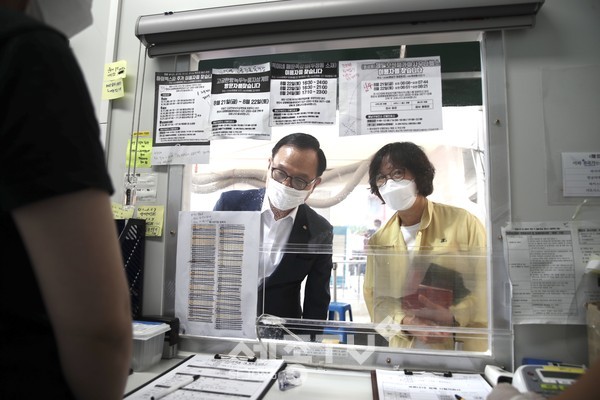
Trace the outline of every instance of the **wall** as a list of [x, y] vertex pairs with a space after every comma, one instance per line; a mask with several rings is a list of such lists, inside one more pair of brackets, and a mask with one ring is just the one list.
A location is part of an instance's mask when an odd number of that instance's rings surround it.
[[[596, 0], [546, 0], [538, 16], [535, 28], [527, 31], [509, 31], [505, 33], [505, 51], [506, 59], [511, 202], [512, 221], [569, 221], [575, 210], [577, 204], [555, 205], [547, 200], [553, 188], [548, 186], [546, 147], [546, 136], [548, 117], [544, 115], [544, 103], [552, 99], [544, 98], [544, 78], [546, 71], [571, 70], [586, 66], [600, 66], [600, 23], [600, 3]], [[587, 338], [584, 326], [516, 326], [515, 333], [516, 337], [515, 360], [517, 365], [524, 356], [556, 359], [564, 362], [587, 363]], [[571, 145], [560, 151], [600, 151], [600, 137], [597, 126], [597, 113], [575, 122], [571, 131], [559, 133], [570, 137]], [[579, 219], [600, 220], [600, 208], [597, 203], [593, 206], [581, 207]], [[565, 107], [564, 114], [555, 118], [569, 118], [572, 111]], [[594, 97], [582, 100], [598, 103], [598, 93]], [[598, 82], [600, 75], [596, 75], [593, 79]], [[591, 141], [593, 148], [589, 147]]]
[[[547, 160], [544, 144], [547, 138], [544, 117], [543, 79], [545, 71], [600, 65], [600, 52], [598, 44], [600, 37], [600, 3], [596, 0], [546, 0], [538, 16], [536, 27], [530, 30], [505, 32], [505, 39], [511, 195], [512, 221], [570, 220], [576, 204], [550, 204], [547, 188]], [[125, 152], [127, 141], [132, 130], [152, 130], [153, 77], [156, 70], [175, 69], [175, 60], [171, 58], [147, 60], [145, 76], [138, 72], [138, 60], [144, 60], [139, 41], [134, 34], [136, 18], [140, 15], [166, 12], [164, 1], [148, 0], [141, 2], [113, 0], [106, 3], [96, 0], [93, 13], [98, 14], [96, 32], [120, 22], [114, 36], [108, 31], [103, 43], [102, 34], [89, 37], [99, 46], [84, 46], [74, 50], [88, 62], [90, 54], [94, 55], [93, 65], [82, 63], [95, 100], [100, 105], [100, 121], [105, 122], [109, 139], [107, 148], [109, 169], [117, 190], [113, 201], [121, 201], [123, 175], [125, 171]], [[516, 326], [515, 360], [517, 365], [524, 356], [549, 358], [576, 363], [587, 363], [587, 347], [585, 326]], [[167, 226], [162, 239], [149, 239], [146, 256], [147, 263], [144, 306], [146, 313], [160, 313], [163, 288], [162, 264], [164, 259], [165, 236], [169, 235]], [[97, 73], [100, 53], [109, 61], [124, 59], [129, 63], [125, 98], [113, 101], [101, 115], [105, 103], [98, 101], [101, 78]], [[579, 151], [600, 150], [600, 138], [594, 148], [576, 148], [590, 141], [590, 135], [599, 135], [591, 117], [576, 122], [569, 134], [574, 135], [573, 147], [563, 151]], [[166, 202], [168, 167], [159, 167], [154, 169], [159, 173], [159, 205]], [[599, 219], [599, 208], [597, 204], [582, 208], [579, 217], [583, 219]], [[209, 0], [202, 2], [203, 8], [253, 2], [249, 1]], [[198, 8], [198, 3], [190, 0], [176, 2], [177, 10]], [[135, 104], [136, 80], [138, 91], [144, 90], [143, 99]], [[565, 117], [569, 117], [569, 110], [565, 108]], [[110, 59], [114, 45], [114, 58]], [[88, 54], [91, 48], [98, 49]]]
[[92, 25], [70, 39], [70, 43], [83, 71], [96, 111], [96, 116], [99, 121], [104, 142], [106, 138], [106, 132], [108, 120], [108, 101], [102, 101], [102, 83], [105, 63], [113, 61], [112, 57], [114, 49], [118, 11], [120, 4], [120, 0], [110, 0], [106, 1], [96, 1], [92, 3], [92, 12], [94, 20]]
[[[135, 35], [135, 25], [140, 15], [160, 14], [166, 11], [193, 9], [198, 8], [198, 2], [190, 0], [181, 0], [176, 3], [177, 9], [170, 3], [166, 6], [164, 1], [154, 0], [137, 1], [117, 0], [104, 1], [96, 0], [93, 4], [94, 25], [72, 38], [71, 43], [81, 65], [97, 110], [97, 116], [102, 129], [106, 134], [106, 148], [108, 167], [115, 187], [114, 202], [121, 203], [123, 196], [123, 181], [127, 168], [125, 162], [126, 147], [132, 131], [151, 131], [153, 118], [154, 72], [158, 70], [174, 70], [174, 58], [145, 60], [143, 48]], [[148, 238], [146, 245], [146, 264], [144, 284], [144, 313], [149, 314], [162, 314], [163, 278], [163, 270], [165, 247], [165, 237], [174, 238], [167, 233], [176, 226], [165, 227], [166, 231], [161, 238]], [[124, 83], [126, 97], [109, 102], [101, 100], [102, 79], [104, 63], [125, 60], [127, 64], [127, 76]], [[157, 204], [167, 204], [168, 167], [160, 166], [153, 169], [158, 175], [159, 184]], [[253, 2], [258, 1], [222, 0], [204, 0], [201, 7], [206, 8]], [[141, 95], [137, 99], [135, 93]]]

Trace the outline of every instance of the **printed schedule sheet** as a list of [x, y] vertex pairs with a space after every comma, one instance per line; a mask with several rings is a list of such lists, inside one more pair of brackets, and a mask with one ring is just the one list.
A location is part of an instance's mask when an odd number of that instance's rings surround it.
[[597, 275], [585, 273], [586, 266], [591, 257], [600, 253], [600, 222], [588, 221], [572, 221], [568, 222], [525, 222], [508, 224], [503, 230], [505, 256], [513, 289], [513, 302], [512, 306], [514, 323], [538, 323], [585, 324], [585, 303], [600, 300], [600, 290], [597, 284]]
[[175, 314], [180, 320], [180, 325], [183, 333], [194, 335], [256, 339], [255, 325], [257, 315], [259, 243], [260, 233], [260, 211], [209, 211], [183, 212], [179, 214], [177, 253], [177, 265], [175, 289]]

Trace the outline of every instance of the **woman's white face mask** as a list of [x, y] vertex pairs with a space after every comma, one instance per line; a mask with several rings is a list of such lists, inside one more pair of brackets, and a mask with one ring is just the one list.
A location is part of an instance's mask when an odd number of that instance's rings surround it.
[[389, 178], [386, 183], [381, 187], [379, 188], [379, 192], [387, 205], [397, 211], [405, 211], [414, 205], [417, 197], [417, 190], [415, 182], [412, 180], [403, 179], [399, 181], [395, 181]]
[[273, 206], [278, 209], [284, 211], [292, 209], [304, 203], [311, 191], [306, 190], [298, 190], [278, 182], [271, 178], [270, 178], [266, 189], [266, 193], [272, 205]]

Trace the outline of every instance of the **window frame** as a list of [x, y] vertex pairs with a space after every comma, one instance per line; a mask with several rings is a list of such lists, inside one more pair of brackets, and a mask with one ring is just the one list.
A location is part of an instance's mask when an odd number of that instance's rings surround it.
[[[490, 274], [488, 285], [491, 300], [489, 317], [490, 352], [470, 354], [459, 352], [451, 354], [393, 349], [381, 347], [367, 356], [365, 350], [346, 345], [309, 344], [311, 363], [338, 364], [358, 368], [386, 367], [397, 365], [409, 365], [413, 368], [446, 369], [483, 372], [485, 365], [490, 364], [511, 368], [513, 363], [512, 331], [510, 321], [510, 286], [501, 241], [497, 239], [505, 222], [510, 220], [510, 197], [508, 167], [508, 133], [506, 127], [506, 81], [501, 30], [488, 32], [459, 32], [342, 40], [213, 51], [200, 53], [203, 59], [238, 57], [368, 46], [383, 46], [400, 43], [415, 43], [419, 44], [453, 42], [476, 40], [480, 42], [483, 103], [488, 154], [486, 169], [489, 175], [487, 189], [488, 208], [487, 222]], [[168, 167], [168, 187], [165, 226], [177, 226], [178, 212], [187, 206], [183, 193], [189, 181], [185, 166], [172, 165]], [[256, 343], [231, 339], [215, 338], [199, 338], [182, 335], [180, 349], [186, 351], [203, 351], [208, 347], [220, 352], [227, 352], [236, 349], [257, 351]], [[165, 239], [165, 257], [163, 313], [169, 315], [174, 314], [174, 290], [177, 234], [172, 231]], [[294, 344], [286, 341], [273, 341], [268, 344], [268, 357], [286, 357]], [[197, 66], [196, 55], [176, 56], [175, 72], [187, 71]], [[360, 363], [352, 362], [359, 359]]]

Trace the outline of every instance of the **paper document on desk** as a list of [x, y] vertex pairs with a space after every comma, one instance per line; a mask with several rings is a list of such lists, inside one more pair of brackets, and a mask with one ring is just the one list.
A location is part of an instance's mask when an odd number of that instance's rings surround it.
[[412, 372], [383, 370], [377, 369], [375, 373], [378, 396], [379, 400], [409, 399], [416, 400], [438, 400], [455, 399], [457, 395], [470, 400], [484, 400], [492, 389], [488, 382], [479, 374], [450, 373], [417, 371]]
[[207, 400], [216, 399], [243, 399], [252, 400], [262, 398], [269, 388], [275, 382], [277, 374], [286, 365], [283, 359], [261, 359], [224, 355], [219, 356], [202, 354], [197, 354], [185, 361], [181, 364], [126, 397], [125, 400], [148, 400], [154, 397], [159, 397], [171, 388], [178, 386], [181, 381], [187, 377], [196, 377], [196, 379], [182, 387], [170, 393], [167, 398], [171, 400], [184, 399], [192, 400], [197, 399]]

